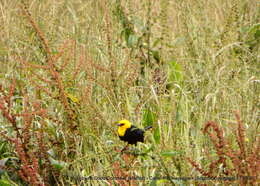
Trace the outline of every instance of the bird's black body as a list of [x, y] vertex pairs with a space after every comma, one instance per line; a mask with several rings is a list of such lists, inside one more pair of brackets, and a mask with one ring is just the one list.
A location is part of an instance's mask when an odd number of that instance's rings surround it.
[[151, 129], [151, 126], [147, 127], [143, 130], [144, 129], [140, 129], [133, 125], [131, 127], [127, 129], [124, 136], [119, 136], [120, 139], [124, 141], [128, 142], [128, 144], [132, 144], [136, 145], [138, 141], [139, 142], [144, 142], [144, 134], [145, 130], [149, 129], [150, 127]]

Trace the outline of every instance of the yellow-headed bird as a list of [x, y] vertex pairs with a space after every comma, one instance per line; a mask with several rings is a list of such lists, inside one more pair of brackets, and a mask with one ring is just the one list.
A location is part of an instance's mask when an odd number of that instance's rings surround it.
[[[127, 120], [123, 120], [116, 122], [116, 123], [118, 127], [118, 134], [120, 139], [124, 141], [128, 142], [128, 144], [132, 144], [136, 145], [138, 141], [139, 142], [144, 142], [144, 135], [145, 131], [151, 128], [152, 128], [152, 126], [148, 126], [143, 129], [140, 129], [133, 125]], [[126, 148], [122, 149], [125, 150], [125, 149]]]

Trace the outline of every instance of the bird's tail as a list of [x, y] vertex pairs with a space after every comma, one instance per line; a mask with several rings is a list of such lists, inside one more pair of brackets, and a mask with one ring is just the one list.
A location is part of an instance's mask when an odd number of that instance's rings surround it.
[[148, 126], [144, 128], [145, 131], [151, 129], [152, 127], [153, 126]]

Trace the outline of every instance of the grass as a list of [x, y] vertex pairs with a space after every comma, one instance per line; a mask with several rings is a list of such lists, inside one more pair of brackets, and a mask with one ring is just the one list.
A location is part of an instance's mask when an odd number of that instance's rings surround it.
[[[121, 0], [105, 1], [86, 1], [81, 0], [67, 1], [12, 1], [2, 0], [0, 4], [0, 66], [1, 91], [0, 96], [1, 123], [0, 154], [0, 183], [4, 185], [26, 184], [37, 185], [91, 185], [95, 184], [142, 185], [231, 184], [256, 184], [259, 160], [259, 65], [260, 13], [257, 0], [207, 1], [175, 1], [163, 0], [125, 1]], [[125, 144], [118, 139], [114, 122], [124, 118], [141, 127], [153, 124], [153, 130], [146, 134], [145, 144], [139, 144], [137, 148], [123, 154], [119, 153]], [[102, 177], [117, 177], [118, 179], [102, 179]], [[213, 178], [208, 180], [202, 180], [204, 176]], [[240, 171], [239, 166], [247, 168]], [[128, 177], [128, 181], [119, 177]]]

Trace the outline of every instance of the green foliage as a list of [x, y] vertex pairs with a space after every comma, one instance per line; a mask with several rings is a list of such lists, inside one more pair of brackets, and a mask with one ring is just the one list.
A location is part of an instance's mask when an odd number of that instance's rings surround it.
[[127, 45], [127, 46], [131, 48], [135, 46], [136, 42], [138, 39], [134, 32], [133, 28], [133, 24], [130, 21], [125, 14], [125, 13], [122, 6], [121, 7], [121, 2], [122, 1], [118, 0], [116, 2], [116, 7], [114, 13], [117, 17], [122, 26], [121, 36], [124, 38]]
[[166, 157], [171, 157], [181, 154], [181, 152], [177, 151], [163, 151], [165, 152], [161, 152], [161, 156]]
[[53, 167], [59, 170], [60, 170], [64, 169], [68, 166], [66, 162], [53, 159], [52, 157], [49, 157], [50, 162]]
[[[11, 179], [11, 176], [10, 176], [9, 176], [7, 171], [3, 172], [2, 173], [0, 168], [0, 185], [3, 186], [12, 186], [10, 185], [15, 186], [17, 186], [22, 184], [19, 179]], [[14, 173], [13, 173], [9, 175], [12, 175], [12, 177], [14, 177]]]
[[181, 64], [180, 64], [175, 61], [171, 61], [170, 63], [169, 61], [169, 81], [171, 82], [175, 82], [179, 84], [183, 81], [183, 72]]
[[157, 126], [154, 131], [154, 132], [153, 136], [156, 143], [159, 144], [160, 144], [160, 139], [161, 137], [160, 130], [159, 126]]
[[[14, 184], [14, 183], [15, 182], [11, 182], [9, 178], [1, 178], [0, 181], [0, 185], [3, 186], [9, 186]], [[19, 185], [17, 184], [15, 184], [15, 185]]]
[[10, 155], [10, 149], [8, 147], [8, 143], [6, 141], [2, 141], [1, 139], [0, 144], [0, 158], [2, 158]]
[[156, 112], [155, 114], [152, 110], [151, 112], [151, 109], [145, 109], [144, 112], [142, 122], [144, 127], [149, 126], [153, 126], [155, 124], [156, 120]]
[[258, 49], [260, 46], [259, 47], [260, 39], [260, 24], [258, 24], [248, 27], [244, 27], [246, 28], [242, 29], [242, 33], [245, 34], [246, 34], [246, 39], [245, 43], [248, 45], [249, 49], [253, 50], [254, 48]]

